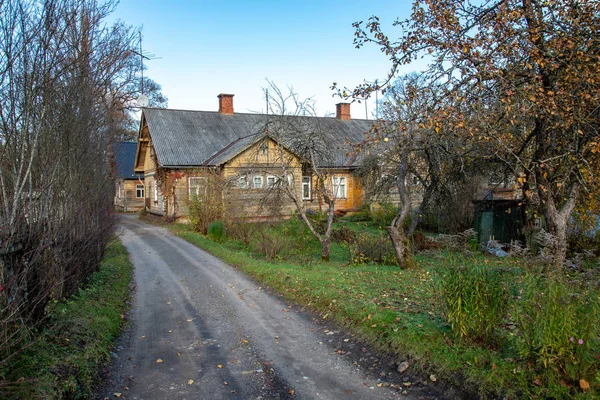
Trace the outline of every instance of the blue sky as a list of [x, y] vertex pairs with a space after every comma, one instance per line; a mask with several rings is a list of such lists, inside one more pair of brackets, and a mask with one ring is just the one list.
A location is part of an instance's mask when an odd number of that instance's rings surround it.
[[[272, 80], [281, 88], [292, 85], [302, 98], [311, 97], [315, 98], [319, 116], [333, 111], [340, 98], [333, 98], [329, 88], [333, 82], [352, 87], [364, 80], [371, 81], [385, 76], [391, 65], [385, 56], [373, 46], [360, 49], [354, 48], [352, 23], [376, 15], [394, 32], [390, 25], [396, 17], [408, 17], [410, 12], [409, 1], [331, 1], [144, 1], [122, 0], [113, 16], [131, 25], [143, 26], [144, 50], [162, 58], [147, 62], [147, 74], [161, 85], [168, 98], [170, 108], [201, 110], [218, 110], [218, 93], [233, 93], [235, 112], [261, 111], [266, 108], [262, 88], [267, 86], [265, 78]], [[354, 118], [365, 118], [365, 104], [353, 104], [351, 112]], [[375, 103], [371, 99], [369, 109]]]

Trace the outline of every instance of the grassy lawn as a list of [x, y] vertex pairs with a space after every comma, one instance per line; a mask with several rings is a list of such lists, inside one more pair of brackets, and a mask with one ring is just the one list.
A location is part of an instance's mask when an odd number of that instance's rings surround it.
[[124, 246], [117, 240], [113, 240], [107, 247], [105, 256], [97, 271], [90, 276], [84, 288], [70, 298], [53, 303], [48, 309], [49, 317], [46, 329], [38, 334], [36, 339], [6, 370], [0, 370], [0, 375], [15, 383], [10, 386], [0, 386], [0, 397], [20, 399], [41, 398], [91, 398], [101, 365], [109, 360], [114, 340], [120, 333], [127, 301], [129, 297], [129, 286], [133, 269]]
[[[497, 258], [474, 252], [429, 251], [416, 255], [417, 269], [401, 270], [397, 267], [375, 264], [358, 265], [349, 262], [350, 252], [345, 242], [333, 243], [331, 262], [318, 262], [319, 244], [305, 232], [301, 223], [294, 220], [261, 228], [273, 234], [271, 239], [285, 242], [277, 256], [266, 259], [263, 251], [266, 233], [254, 234], [254, 239], [245, 245], [238, 240], [226, 239], [219, 243], [192, 231], [191, 226], [179, 224], [167, 225], [174, 233], [246, 272], [291, 300], [311, 308], [324, 318], [344, 326], [383, 351], [390, 351], [411, 359], [411, 364], [446, 381], [454, 383], [484, 397], [517, 398], [596, 398], [600, 393], [598, 338], [592, 335], [593, 344], [585, 343], [595, 360], [582, 361], [574, 358], [573, 364], [581, 369], [576, 372], [560, 370], [561, 366], [541, 365], [530, 355], [526, 357], [517, 342], [527, 322], [518, 316], [522, 313], [518, 307], [525, 295], [523, 281], [539, 268], [519, 258]], [[507, 310], [491, 340], [484, 341], [456, 335], [445, 316], [440, 284], [443, 271], [478, 266], [497, 273], [494, 277], [507, 299]], [[377, 228], [367, 222], [342, 221], [336, 223], [336, 230], [343, 226], [362, 233], [380, 234]], [[598, 297], [598, 291], [591, 283], [579, 286], [582, 296]], [[566, 336], [559, 346], [574, 346], [579, 350]], [[577, 380], [585, 376], [583, 385]], [[583, 390], [587, 382], [590, 387]]]

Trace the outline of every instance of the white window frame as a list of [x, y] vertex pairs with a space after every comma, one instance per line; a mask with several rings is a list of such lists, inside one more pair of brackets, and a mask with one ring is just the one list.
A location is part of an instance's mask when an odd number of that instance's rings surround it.
[[[304, 200], [308, 200], [312, 199], [312, 190], [311, 177], [309, 176], [303, 176], [302, 179], [302, 199]], [[308, 195], [305, 195], [305, 187], [308, 187]]]
[[[142, 184], [136, 184], [136, 195], [135, 193], [136, 199], [140, 199], [145, 198], [145, 186]], [[140, 192], [141, 190], [141, 195], [142, 196], [138, 195]]]
[[122, 198], [121, 187], [121, 183], [119, 182], [117, 182], [116, 185], [117, 198], [120, 199]]
[[263, 180], [264, 182], [263, 176], [259, 175], [257, 175], [253, 177], [252, 186], [253, 184], [253, 189], [262, 189], [263, 187]]
[[332, 179], [333, 188], [333, 192], [334, 198], [347, 198], [347, 180], [345, 176], [333, 176]]
[[156, 180], [153, 181], [154, 187], [154, 203], [158, 203], [158, 185]]
[[272, 175], [267, 175], [266, 182], [267, 180], [267, 188], [270, 189], [274, 188], [276, 186], [278, 179], [276, 176]]
[[[201, 194], [206, 197], [207, 191], [207, 177], [188, 177], [188, 195], [190, 199], [194, 196], [200, 198]], [[199, 182], [201, 184], [195, 183], [192, 182]], [[201, 188], [202, 190], [203, 193], [200, 193]]]
[[243, 176], [239, 176], [238, 183], [238, 187], [241, 189], [249, 189], [248, 178], [246, 175], [241, 175]]

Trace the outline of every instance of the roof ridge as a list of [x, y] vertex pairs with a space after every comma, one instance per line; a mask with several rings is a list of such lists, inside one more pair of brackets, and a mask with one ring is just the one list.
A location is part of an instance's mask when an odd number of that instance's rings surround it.
[[302, 115], [290, 115], [270, 114], [251, 112], [235, 112], [232, 114], [223, 114], [218, 111], [201, 110], [185, 109], [167, 108], [153, 107], [143, 107], [142, 110], [149, 110], [172, 111], [179, 111], [199, 113], [210, 113], [222, 115], [229, 117], [237, 115], [249, 115], [269, 117], [280, 117], [303, 118], [311, 118], [328, 119], [344, 121], [344, 122], [351, 121], [363, 121], [374, 122], [377, 120], [372, 120], [360, 118], [353, 118], [349, 120], [341, 120], [333, 116], [324, 116]]

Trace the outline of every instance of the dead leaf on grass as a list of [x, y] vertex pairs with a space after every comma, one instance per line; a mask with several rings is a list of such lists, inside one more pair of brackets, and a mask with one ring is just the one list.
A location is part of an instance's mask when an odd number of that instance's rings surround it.
[[583, 391], [587, 391], [590, 387], [590, 384], [584, 379], [580, 379], [579, 383], [580, 387]]

